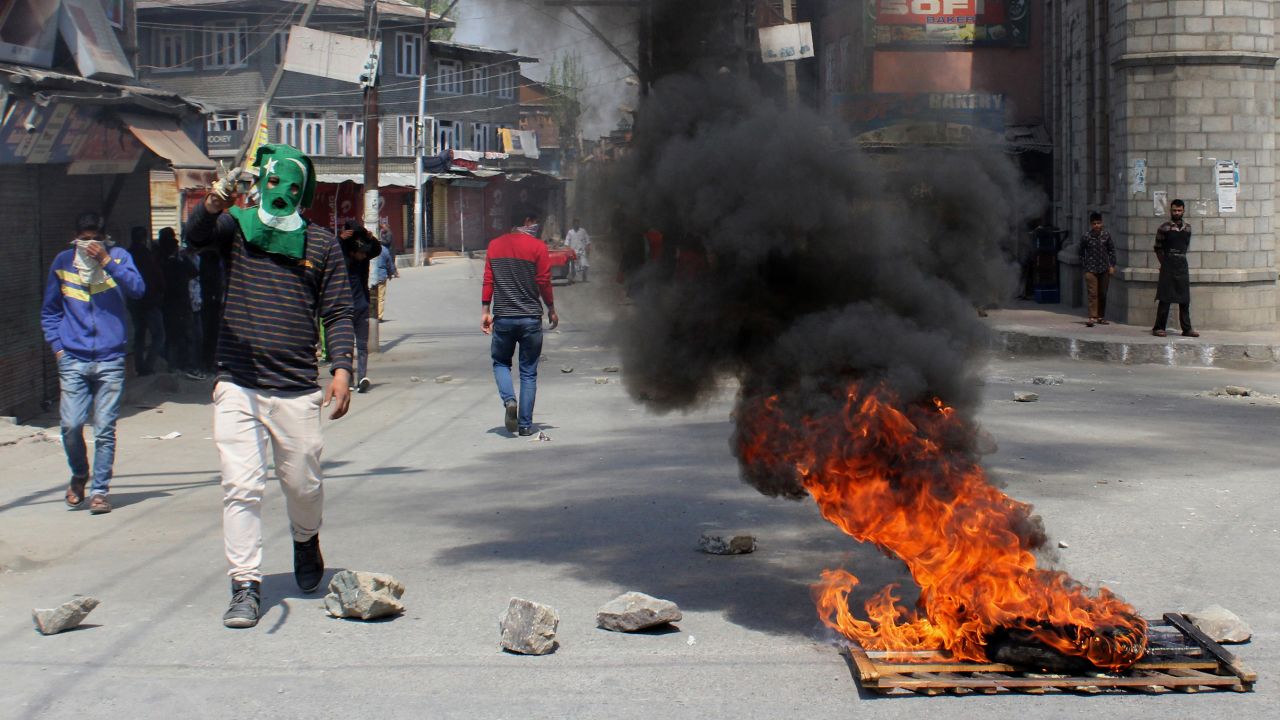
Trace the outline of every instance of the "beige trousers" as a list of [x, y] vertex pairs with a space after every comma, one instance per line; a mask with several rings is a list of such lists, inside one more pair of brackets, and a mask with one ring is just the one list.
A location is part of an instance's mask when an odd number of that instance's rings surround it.
[[383, 281], [375, 286], [376, 294], [376, 320], [382, 320], [384, 313], [387, 289], [387, 281]]
[[222, 380], [214, 388], [214, 439], [220, 455], [222, 476], [224, 545], [232, 579], [261, 581], [262, 539], [261, 505], [266, 485], [268, 442], [286, 503], [293, 539], [302, 542], [316, 535], [320, 529], [323, 509], [321, 458], [323, 443], [320, 422], [322, 391], [299, 393], [275, 393], [246, 388]]

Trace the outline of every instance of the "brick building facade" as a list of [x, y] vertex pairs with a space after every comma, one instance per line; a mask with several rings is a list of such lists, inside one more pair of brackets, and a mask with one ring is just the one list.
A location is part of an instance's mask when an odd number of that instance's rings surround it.
[[[1140, 325], [1153, 322], [1158, 262], [1152, 250], [1155, 230], [1168, 216], [1159, 200], [1185, 199], [1193, 236], [1188, 262], [1191, 270], [1193, 320], [1199, 329], [1255, 329], [1273, 326], [1277, 318], [1275, 238], [1276, 190], [1276, 3], [1266, 0], [1110, 0], [1100, 3], [1077, 0], [1048, 0], [1046, 84], [1054, 142], [1053, 222], [1076, 237], [1085, 230], [1089, 211], [1101, 210], [1117, 244], [1119, 271], [1108, 302], [1111, 318]], [[1062, 252], [1068, 297], [1080, 295], [1073, 247]], [[1231, 171], [1238, 165], [1238, 182]]]

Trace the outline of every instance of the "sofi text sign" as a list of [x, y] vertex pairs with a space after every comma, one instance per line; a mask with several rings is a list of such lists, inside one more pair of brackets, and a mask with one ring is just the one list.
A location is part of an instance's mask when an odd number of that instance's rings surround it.
[[876, 42], [880, 45], [982, 44], [991, 45], [1024, 46], [1028, 43], [1030, 0], [876, 0]]

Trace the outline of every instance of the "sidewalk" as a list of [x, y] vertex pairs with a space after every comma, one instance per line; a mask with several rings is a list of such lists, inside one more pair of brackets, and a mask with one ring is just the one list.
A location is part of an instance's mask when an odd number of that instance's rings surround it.
[[992, 349], [1006, 354], [1026, 356], [1054, 356], [1130, 364], [1155, 364], [1197, 367], [1272, 368], [1280, 362], [1280, 326], [1266, 331], [1236, 332], [1199, 328], [1201, 338], [1184, 338], [1177, 329], [1176, 310], [1173, 315], [1168, 336], [1163, 338], [1153, 336], [1149, 327], [1114, 323], [1087, 328], [1083, 313], [1060, 305], [1040, 305], [1022, 300], [1009, 307], [991, 310], [986, 321], [993, 331]]

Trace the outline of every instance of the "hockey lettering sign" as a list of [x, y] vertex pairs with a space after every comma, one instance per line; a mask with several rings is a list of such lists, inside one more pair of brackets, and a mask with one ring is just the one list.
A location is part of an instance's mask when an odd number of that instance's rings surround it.
[[876, 0], [875, 43], [880, 46], [909, 46], [949, 44], [1023, 47], [1028, 44], [1030, 27], [1030, 0]]

